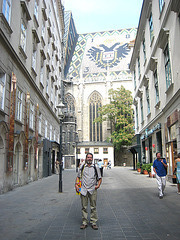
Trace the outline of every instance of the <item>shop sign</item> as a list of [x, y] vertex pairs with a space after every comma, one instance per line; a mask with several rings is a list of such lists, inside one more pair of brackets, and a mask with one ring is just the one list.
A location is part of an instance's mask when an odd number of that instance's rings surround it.
[[167, 119], [167, 126], [168, 128], [174, 124], [176, 124], [174, 123], [178, 121], [178, 111], [177, 110], [173, 112]]
[[154, 133], [152, 132], [156, 132], [154, 131], [161, 129], [161, 123], [157, 123], [159, 124], [156, 124], [153, 128], [149, 130], [147, 129], [146, 128], [145, 132], [146, 133], [141, 136], [141, 140], [142, 140], [148, 137], [152, 134]]

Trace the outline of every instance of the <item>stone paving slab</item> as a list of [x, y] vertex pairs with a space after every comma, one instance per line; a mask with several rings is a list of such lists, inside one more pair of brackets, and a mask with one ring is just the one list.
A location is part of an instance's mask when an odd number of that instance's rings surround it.
[[12, 191], [0, 196], [0, 240], [64, 240], [68, 239], [89, 240], [112, 240], [116, 239], [129, 240], [180, 240], [180, 230], [179, 226], [180, 220], [180, 197], [177, 193], [176, 185], [167, 182], [165, 198], [159, 200], [156, 182], [156, 180], [138, 173], [127, 167], [116, 167], [110, 170], [105, 169], [102, 186], [98, 191], [98, 195], [97, 208], [99, 219], [98, 223], [99, 227], [98, 231], [93, 230], [90, 225], [84, 230], [79, 229], [81, 222], [81, 209], [80, 198], [75, 194], [74, 185], [75, 178], [77, 173], [73, 170], [63, 170], [63, 193], [58, 193], [58, 175], [54, 175], [50, 177], [30, 183], [25, 186], [17, 188]]

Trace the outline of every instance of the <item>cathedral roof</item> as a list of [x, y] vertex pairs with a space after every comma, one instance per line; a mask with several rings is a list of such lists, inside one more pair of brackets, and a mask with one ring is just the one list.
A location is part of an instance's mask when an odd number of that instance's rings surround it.
[[117, 80], [124, 79], [131, 79], [131, 76], [129, 68], [129, 64], [132, 52], [132, 48], [134, 45], [134, 41], [136, 36], [137, 28], [131, 28], [129, 29], [125, 29], [108, 31], [83, 34], [78, 35], [78, 37], [75, 48], [73, 52], [71, 60], [69, 63], [68, 70], [66, 74], [66, 79], [71, 79], [72, 77], [74, 82], [77, 79], [83, 78], [85, 83], [89, 81], [93, 82], [102, 81], [108, 76]]

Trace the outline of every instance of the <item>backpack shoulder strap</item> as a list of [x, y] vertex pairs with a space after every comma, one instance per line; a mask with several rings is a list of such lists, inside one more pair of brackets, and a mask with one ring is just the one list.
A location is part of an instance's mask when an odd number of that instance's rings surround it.
[[98, 175], [96, 165], [94, 163], [94, 168], [97, 181], [98, 179]]
[[85, 166], [85, 165], [84, 163], [80, 169], [81, 171], [81, 178], [82, 180], [83, 173]]

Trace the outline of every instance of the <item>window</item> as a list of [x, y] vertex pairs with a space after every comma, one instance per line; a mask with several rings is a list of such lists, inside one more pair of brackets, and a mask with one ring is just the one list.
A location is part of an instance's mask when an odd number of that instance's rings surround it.
[[3, 13], [8, 23], [10, 24], [10, 20], [11, 8], [11, 0], [3, 0]]
[[56, 138], [56, 131], [54, 127], [54, 132], [53, 139], [55, 142]]
[[155, 70], [153, 76], [154, 74], [154, 84], [156, 96], [156, 105], [159, 101], [159, 91], [158, 82], [157, 73], [157, 69]]
[[51, 94], [50, 99], [51, 97], [51, 101], [53, 104], [53, 98], [54, 94], [53, 87], [53, 81], [51, 81]]
[[150, 41], [154, 40], [153, 39], [153, 34], [154, 36], [153, 31], [153, 26], [152, 13], [151, 13], [149, 18], [149, 22], [150, 36]]
[[161, 12], [163, 7], [164, 1], [165, 0], [159, 0], [159, 8], [161, 14]]
[[6, 75], [4, 73], [0, 73], [0, 108], [4, 110], [4, 106], [5, 94], [5, 89], [6, 79]]
[[139, 124], [138, 121], [138, 107], [136, 105], [136, 127], [137, 129]]
[[47, 68], [47, 72], [46, 85], [46, 94], [49, 94], [49, 89], [48, 91], [49, 85], [49, 70]]
[[140, 79], [140, 57], [138, 55], [138, 76]]
[[74, 113], [75, 111], [75, 105], [73, 96], [71, 94], [67, 94], [65, 97], [65, 102], [67, 105], [67, 111], [70, 113]]
[[34, 115], [34, 106], [32, 102], [30, 104], [30, 113], [29, 122], [29, 126], [32, 130], [33, 129], [33, 125]]
[[39, 120], [38, 133], [41, 134], [42, 120], [42, 115], [43, 114], [39, 113], [39, 119], [37, 120]]
[[43, 81], [44, 69], [44, 65], [41, 65], [40, 74], [40, 82], [43, 86]]
[[23, 94], [21, 90], [19, 89], [17, 89], [17, 120], [22, 121], [22, 102]]
[[140, 101], [141, 113], [141, 122], [145, 121], [144, 120], [143, 106], [143, 101], [141, 97]]
[[165, 50], [164, 51], [165, 67], [166, 83], [166, 88], [167, 90], [170, 86], [172, 82], [171, 71], [170, 59], [169, 54], [169, 47], [167, 43]]
[[42, 20], [42, 29], [41, 33], [43, 38], [45, 38], [45, 22], [46, 21]]
[[144, 61], [146, 61], [146, 51], [145, 38], [144, 38], [142, 43], [143, 45], [143, 51], [144, 57]]
[[103, 152], [104, 154], [108, 154], [108, 148], [103, 148]]
[[94, 148], [94, 154], [99, 154], [99, 148]]
[[52, 125], [50, 125], [50, 140], [52, 140]]
[[149, 89], [147, 85], [146, 90], [146, 94], [147, 108], [147, 112], [149, 115], [150, 111], [150, 104], [149, 93]]
[[45, 120], [45, 138], [47, 138], [47, 120]]
[[55, 89], [54, 104], [55, 109], [57, 105], [57, 89]]
[[134, 89], [136, 89], [136, 71], [134, 69]]
[[80, 154], [80, 148], [77, 148], [77, 154]]
[[85, 148], [85, 154], [89, 153], [89, 148]]
[[37, 21], [38, 19], [38, 4], [37, 0], [35, 0], [35, 3], [34, 14], [36, 18]]
[[36, 69], [36, 49], [34, 49], [32, 55], [32, 67], [35, 71]]
[[21, 32], [20, 45], [24, 52], [25, 52], [26, 46], [26, 28], [25, 24], [23, 20], [21, 20]]
[[94, 123], [94, 120], [99, 116], [98, 113], [99, 109], [102, 105], [101, 102], [101, 98], [97, 92], [94, 92], [91, 96], [89, 102], [89, 114], [90, 132], [90, 141], [102, 141], [102, 123]]

